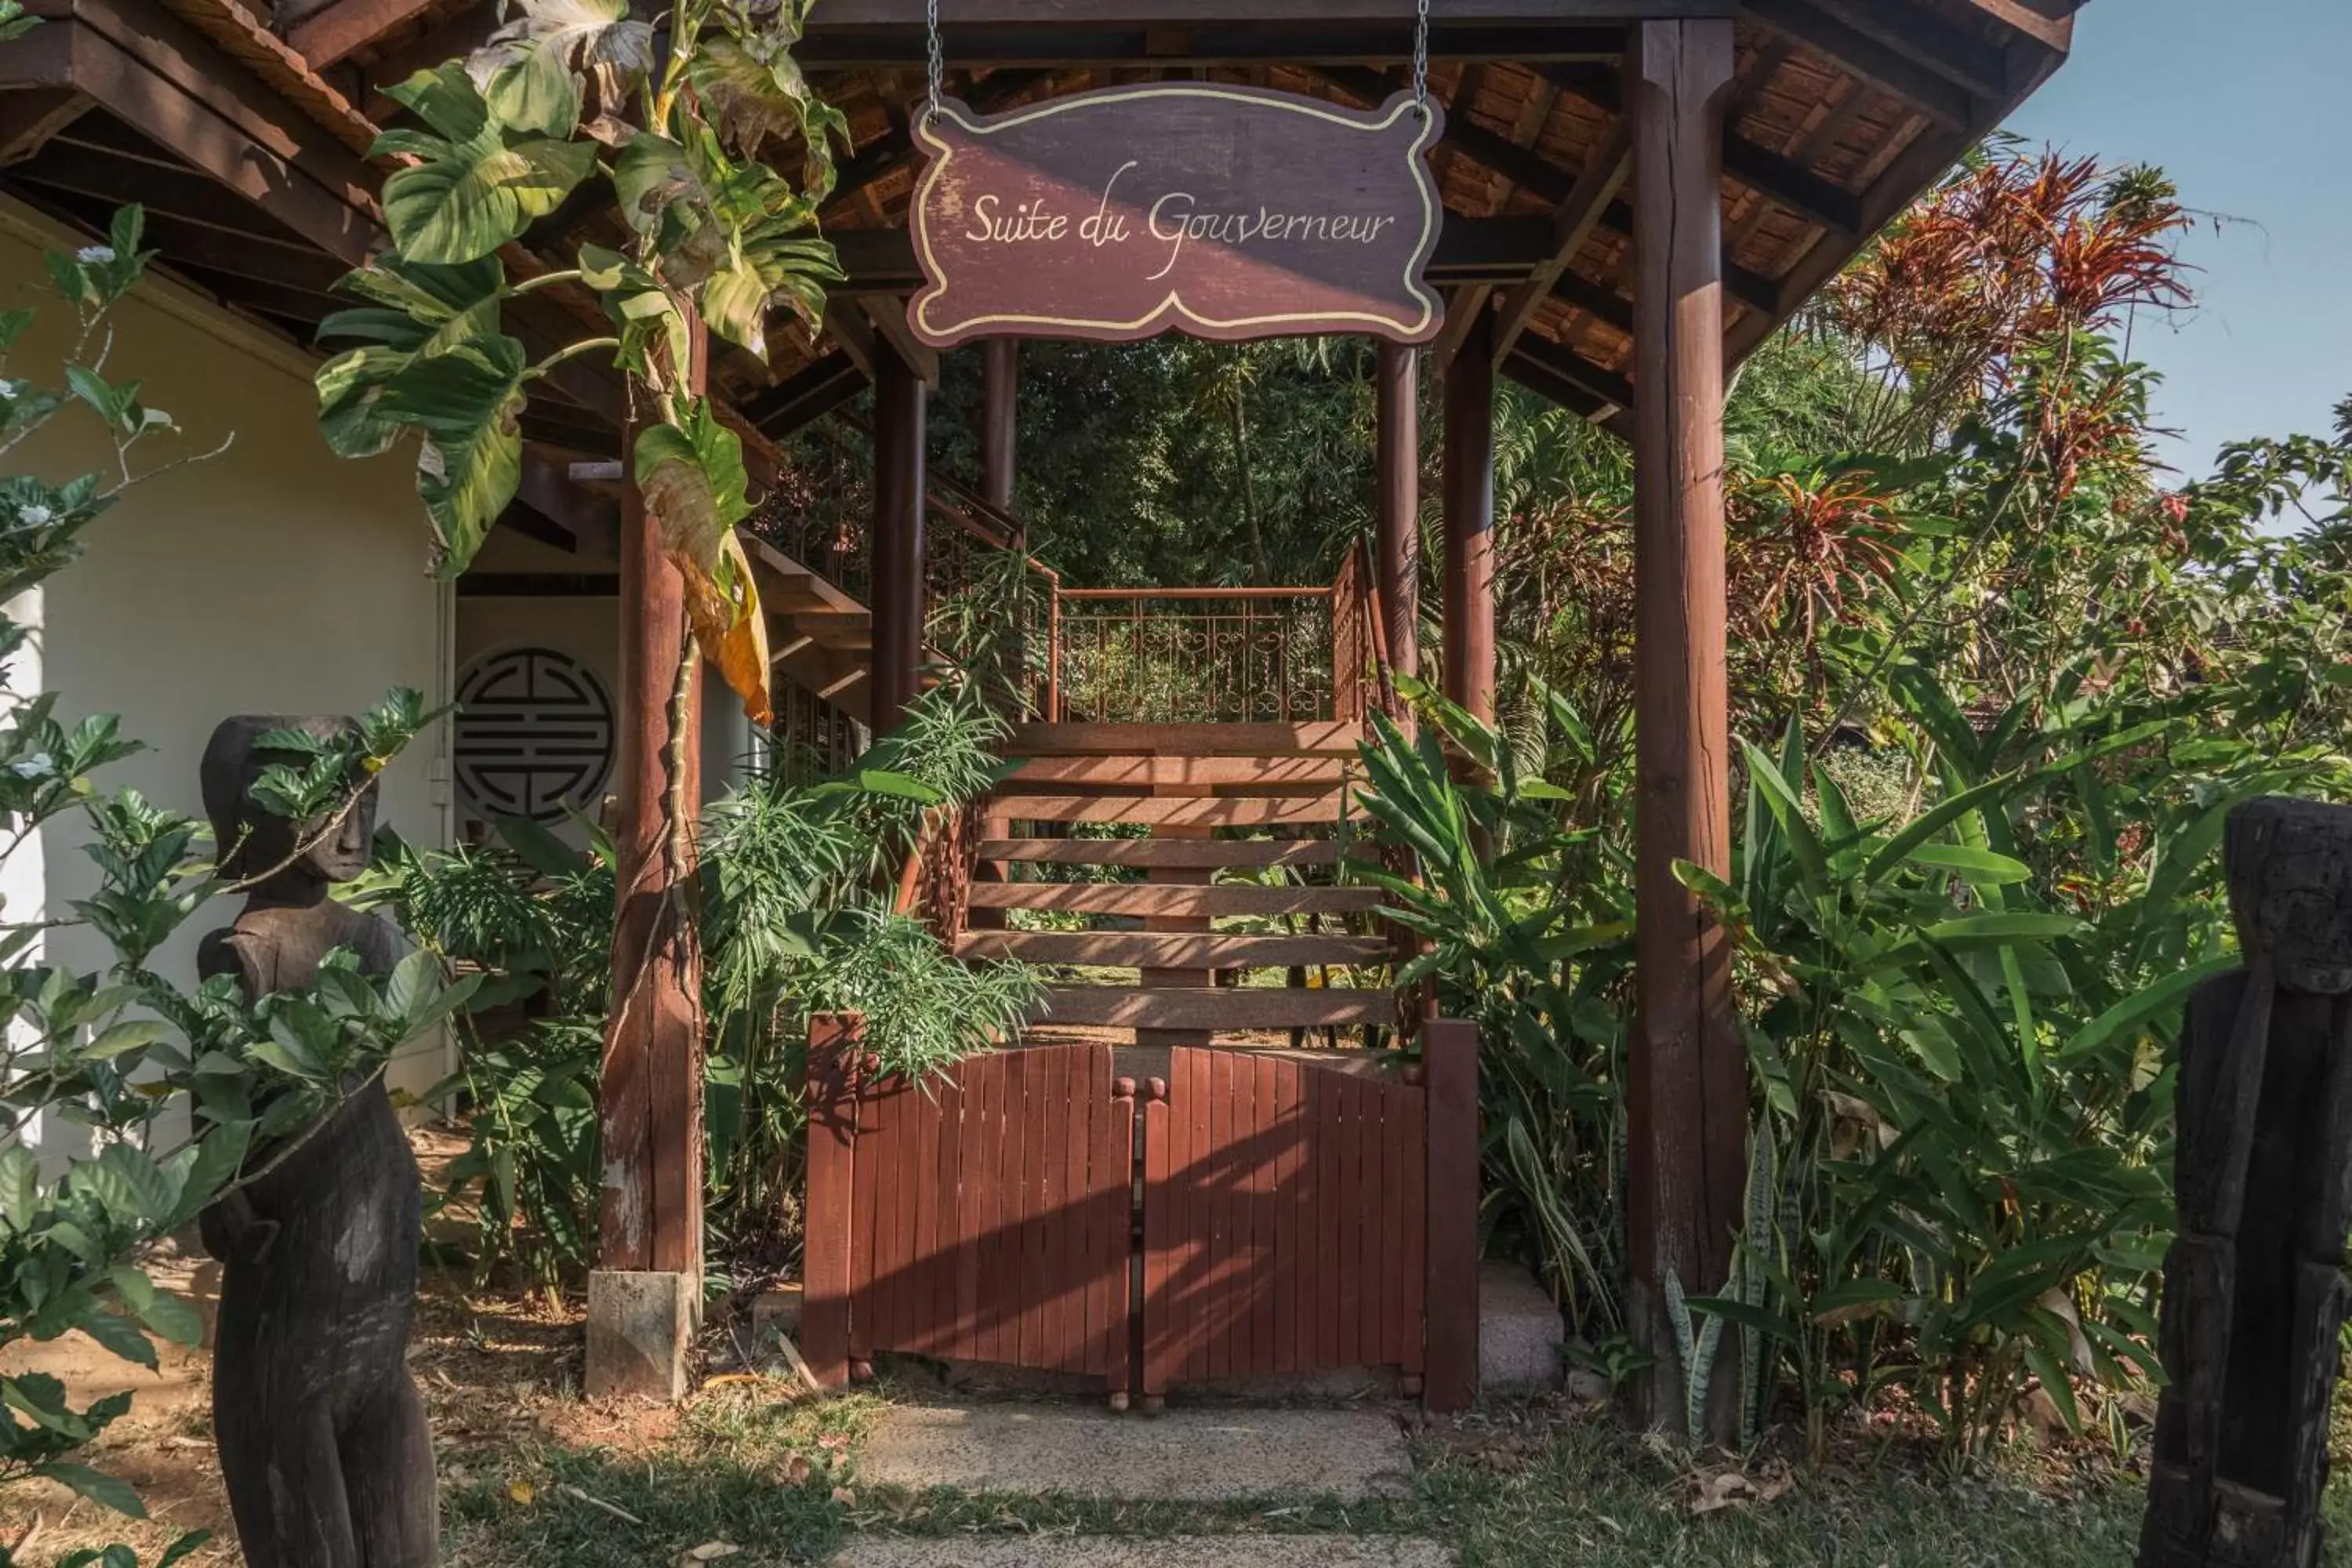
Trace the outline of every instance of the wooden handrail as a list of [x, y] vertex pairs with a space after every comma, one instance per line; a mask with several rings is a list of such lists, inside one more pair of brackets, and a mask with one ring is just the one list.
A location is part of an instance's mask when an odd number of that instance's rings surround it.
[[1089, 601], [1143, 599], [1230, 600], [1262, 600], [1282, 598], [1330, 598], [1337, 591], [1333, 585], [1286, 586], [1082, 588], [1062, 588], [1060, 596], [1066, 600]]

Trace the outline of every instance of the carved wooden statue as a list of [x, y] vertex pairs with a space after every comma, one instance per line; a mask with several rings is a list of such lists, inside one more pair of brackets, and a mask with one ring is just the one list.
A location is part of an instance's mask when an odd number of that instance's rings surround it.
[[2352, 1219], [2352, 808], [2273, 797], [2239, 806], [2229, 821], [2224, 860], [2244, 967], [2199, 986], [2188, 1010], [2178, 1086], [2177, 1238], [2166, 1264], [2161, 1354], [2171, 1382], [2160, 1404], [2140, 1568], [2314, 1568], [2319, 1562], [2329, 1411], [2347, 1306], [2346, 1239]]
[[[225, 1264], [213, 1385], [215, 1439], [246, 1562], [253, 1568], [423, 1568], [436, 1559], [437, 1512], [431, 1435], [405, 1358], [414, 1310], [421, 1234], [421, 1178], [381, 1078], [372, 1079], [260, 1179], [204, 1214], [205, 1246]], [[204, 974], [235, 974], [251, 996], [307, 985], [331, 949], [353, 950], [369, 973], [387, 973], [398, 957], [395, 935], [381, 921], [335, 902], [329, 889], [365, 868], [375, 815], [373, 784], [339, 823], [292, 824], [254, 805], [249, 788], [265, 762], [255, 743], [267, 730], [290, 726], [330, 736], [348, 726], [346, 719], [243, 715], [223, 721], [202, 759], [202, 795], [229, 874], [259, 878], [234, 926], [205, 938], [198, 963]]]

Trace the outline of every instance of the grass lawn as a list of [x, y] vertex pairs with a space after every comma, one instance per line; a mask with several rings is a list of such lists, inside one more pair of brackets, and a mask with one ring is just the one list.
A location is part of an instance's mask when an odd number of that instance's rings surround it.
[[[873, 1395], [814, 1405], [778, 1404], [769, 1388], [743, 1384], [698, 1399], [664, 1432], [638, 1432], [616, 1447], [550, 1440], [455, 1456], [447, 1502], [454, 1568], [533, 1564], [611, 1568], [674, 1562], [694, 1546], [720, 1541], [743, 1549], [723, 1562], [750, 1565], [817, 1559], [856, 1530], [933, 1536], [1010, 1531], [1157, 1535], [1246, 1531], [1416, 1532], [1454, 1543], [1466, 1568], [1619, 1568], [1700, 1562], [1711, 1568], [2103, 1568], [2132, 1560], [2142, 1500], [2139, 1479], [2095, 1458], [2019, 1454], [1990, 1476], [1956, 1479], [1898, 1456], [1848, 1464], [1811, 1478], [1760, 1465], [1748, 1500], [1697, 1512], [1707, 1477], [1654, 1449], [1605, 1418], [1549, 1409], [1508, 1408], [1426, 1428], [1416, 1438], [1417, 1476], [1410, 1496], [1352, 1508], [1310, 1498], [1273, 1498], [1244, 1505], [1105, 1504], [1013, 1495], [918, 1494], [857, 1486], [855, 1445], [883, 1408]], [[2336, 1487], [2332, 1510], [2335, 1538], [2352, 1542], [2352, 1489]]]

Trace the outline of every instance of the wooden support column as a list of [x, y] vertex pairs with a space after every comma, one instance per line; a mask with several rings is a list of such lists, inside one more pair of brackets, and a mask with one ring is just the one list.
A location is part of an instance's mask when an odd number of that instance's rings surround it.
[[1459, 1412], [1475, 1402], [1479, 1384], [1479, 1265], [1477, 1216], [1480, 1202], [1479, 1108], [1479, 1037], [1476, 1024], [1450, 1018], [1424, 1024], [1421, 1038], [1426, 1129], [1426, 1172], [1425, 1406], [1433, 1413]]
[[[619, 561], [621, 716], [614, 835], [620, 901], [612, 947], [614, 989], [601, 1068], [602, 1192], [597, 1268], [589, 1283], [586, 1385], [594, 1395], [637, 1394], [673, 1400], [686, 1392], [688, 1353], [698, 1326], [702, 1281], [702, 1018], [691, 826], [666, 821], [666, 802], [676, 798], [691, 813], [700, 800], [700, 678], [685, 672], [689, 647], [683, 584], [634, 480], [624, 488]], [[707, 338], [698, 322], [689, 322], [694, 355], [688, 384], [699, 390], [707, 369]], [[638, 426], [633, 420], [624, 433], [624, 454], [633, 451]]]
[[[1017, 462], [1017, 404], [1020, 339], [990, 337], [982, 342], [982, 388], [979, 433], [982, 498], [998, 510], [1011, 517]], [[1001, 930], [1005, 924], [1003, 910], [974, 908], [965, 912], [968, 930]], [[993, 808], [982, 818], [981, 831], [982, 838], [1003, 838], [1012, 837], [1012, 819]], [[1003, 880], [1003, 870], [997, 863], [982, 861], [972, 868], [975, 881]], [[1017, 524], [1011, 542], [1015, 550], [1025, 550], [1025, 531]], [[1026, 648], [1018, 656], [1025, 659]]]
[[[1729, 943], [1674, 870], [1681, 859], [1728, 877], [1730, 861], [1727, 714], [1725, 516], [1723, 485], [1724, 322], [1720, 189], [1723, 103], [1734, 76], [1733, 22], [1713, 19], [1640, 23], [1627, 68], [1636, 159], [1636, 420], [1637, 1019], [1629, 1068], [1629, 1210], [1633, 1335], [1657, 1359], [1634, 1387], [1641, 1419], [1679, 1430], [1684, 1425], [1683, 1374], [1664, 1293], [1670, 1274], [1690, 1296], [1717, 1294], [1726, 1285], [1743, 1208], [1748, 1130], [1747, 1061], [1732, 1003]], [[1714, 1374], [1705, 1437], [1728, 1442], [1736, 1422], [1736, 1347]]]
[[1493, 315], [1483, 306], [1445, 371], [1443, 492], [1445, 549], [1444, 689], [1448, 698], [1481, 719], [1491, 722], [1495, 712], [1496, 670], [1493, 568]]
[[1418, 351], [1385, 342], [1379, 345], [1376, 376], [1376, 532], [1374, 556], [1376, 584], [1387, 645], [1383, 652], [1392, 670], [1409, 676], [1418, 674], [1419, 489]]
[[871, 725], [877, 733], [894, 729], [917, 694], [923, 653], [927, 390], [919, 374], [886, 339], [875, 342], [875, 510], [871, 561], [872, 658]]
[[1017, 460], [1017, 405], [1020, 339], [1005, 337], [984, 339], [980, 441], [982, 473], [982, 498], [1002, 512], [1012, 512]]

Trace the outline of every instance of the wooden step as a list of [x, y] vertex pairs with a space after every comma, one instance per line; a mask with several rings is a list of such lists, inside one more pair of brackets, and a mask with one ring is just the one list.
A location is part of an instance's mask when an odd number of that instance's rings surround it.
[[1040, 821], [1126, 823], [1193, 827], [1330, 825], [1353, 813], [1350, 790], [1335, 790], [1310, 796], [1163, 797], [1134, 795], [1008, 795], [992, 804], [992, 814], [1017, 821]]
[[1248, 987], [1105, 987], [1072, 986], [1049, 989], [1035, 1017], [1056, 1024], [1122, 1027], [1223, 1031], [1265, 1030], [1365, 1024], [1394, 1024], [1400, 1015], [1396, 995], [1386, 990]]
[[1384, 900], [1380, 889], [1364, 888], [1160, 885], [975, 881], [970, 887], [969, 904], [973, 908], [1050, 910], [1114, 915], [1171, 915], [1226, 916], [1357, 912], [1375, 910]]
[[990, 931], [968, 932], [955, 943], [958, 957], [987, 960], [1016, 959], [1034, 963], [1097, 965], [1127, 968], [1235, 969], [1384, 963], [1393, 953], [1387, 939], [1348, 936], [1178, 932], [1092, 932]]
[[1199, 869], [1324, 866], [1337, 864], [1340, 846], [1328, 840], [1286, 841], [1144, 838], [1120, 839], [1010, 838], [982, 840], [977, 857], [985, 861]]
[[1009, 757], [1096, 754], [1267, 757], [1288, 755], [1354, 755], [1364, 736], [1362, 726], [1352, 722], [1311, 721], [1299, 723], [1265, 723], [1135, 724], [1083, 722], [1020, 724], [998, 749]]
[[1254, 793], [1320, 790], [1363, 778], [1363, 771], [1353, 758], [1332, 756], [1214, 757], [1096, 755], [1033, 757], [1019, 763], [999, 786], [1000, 794], [1076, 785], [1111, 787], [1164, 795], [1206, 794], [1217, 789], [1245, 789]]

